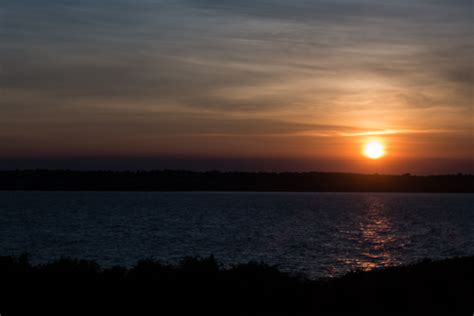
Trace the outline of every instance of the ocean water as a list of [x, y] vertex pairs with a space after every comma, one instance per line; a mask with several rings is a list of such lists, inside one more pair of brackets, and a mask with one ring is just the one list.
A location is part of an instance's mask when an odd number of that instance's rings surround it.
[[191, 255], [207, 256], [212, 254], [223, 264], [259, 261], [278, 265], [281, 270], [302, 273], [312, 278], [334, 276], [356, 269], [368, 270], [381, 267], [415, 262], [423, 258], [434, 259], [474, 254], [474, 194], [409, 194], [387, 193], [295, 193], [137, 192], [0, 192], [0, 255], [15, 255], [28, 252], [35, 263], [46, 262], [65, 256], [94, 260], [103, 265], [133, 265], [138, 259], [151, 258], [172, 263]]

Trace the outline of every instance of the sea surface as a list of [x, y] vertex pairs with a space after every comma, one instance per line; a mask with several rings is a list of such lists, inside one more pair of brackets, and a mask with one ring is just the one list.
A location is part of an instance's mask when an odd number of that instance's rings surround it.
[[336, 276], [354, 269], [368, 270], [388, 266], [414, 262], [424, 258], [436, 259], [474, 254], [474, 194], [322, 193], [296, 193], [140, 192], [0, 192], [0, 255], [15, 255], [28, 252], [35, 263], [47, 262], [65, 256], [93, 260], [103, 265], [133, 265], [139, 259], [151, 258], [171, 263], [177, 262], [184, 256], [207, 256], [213, 254], [222, 264], [230, 264], [257, 261], [278, 265], [281, 270], [305, 274], [312, 278]]

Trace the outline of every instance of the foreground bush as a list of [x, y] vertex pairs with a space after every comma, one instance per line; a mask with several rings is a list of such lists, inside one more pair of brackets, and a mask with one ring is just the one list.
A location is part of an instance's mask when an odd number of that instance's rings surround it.
[[281, 272], [275, 267], [253, 262], [224, 268], [213, 258], [184, 258], [178, 265], [170, 265], [150, 260], [140, 261], [132, 268], [116, 267], [103, 269], [94, 262], [66, 258], [47, 264], [32, 266], [25, 255], [18, 257], [0, 257], [0, 280], [3, 294], [0, 302], [1, 316], [16, 315], [53, 314], [70, 315], [74, 314], [89, 315], [281, 315], [371, 314], [384, 315], [388, 314], [401, 315], [407, 314], [430, 315], [442, 313], [446, 315], [472, 315], [474, 308], [474, 257], [457, 258], [433, 262], [426, 260], [417, 264], [367, 272], [353, 272], [335, 279], [310, 280], [303, 277]]

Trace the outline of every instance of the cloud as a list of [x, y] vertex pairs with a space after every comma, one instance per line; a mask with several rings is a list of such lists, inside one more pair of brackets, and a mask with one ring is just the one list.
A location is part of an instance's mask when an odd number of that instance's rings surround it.
[[[430, 134], [441, 137], [437, 131], [470, 128], [469, 113], [471, 108], [472, 60], [470, 1], [404, 0], [394, 2], [369, 0], [297, 0], [293, 1], [273, 0], [142, 0], [94, 1], [51, 0], [47, 1], [13, 0], [0, 7], [0, 88], [2, 92], [0, 115], [3, 119], [2, 133], [12, 142], [17, 139], [27, 147], [37, 136], [24, 131], [29, 126], [45, 138], [68, 133], [71, 139], [78, 139], [85, 130], [87, 135], [101, 134], [112, 143], [113, 138], [138, 141], [151, 138], [179, 137], [226, 138], [305, 137], [311, 135], [316, 138], [347, 136]], [[58, 151], [65, 144], [57, 142]], [[303, 141], [294, 146], [306, 146]], [[244, 141], [237, 146], [246, 147]]]

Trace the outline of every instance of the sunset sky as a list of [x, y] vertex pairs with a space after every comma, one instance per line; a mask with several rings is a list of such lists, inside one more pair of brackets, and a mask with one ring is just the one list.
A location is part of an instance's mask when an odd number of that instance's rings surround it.
[[[94, 0], [5, 0], [0, 7], [0, 169], [48, 167], [69, 168], [158, 168], [297, 171], [310, 170], [375, 173], [439, 173], [474, 172], [473, 164], [472, 49], [472, 0]], [[362, 155], [362, 145], [374, 139], [384, 144], [386, 155], [375, 161]]]

